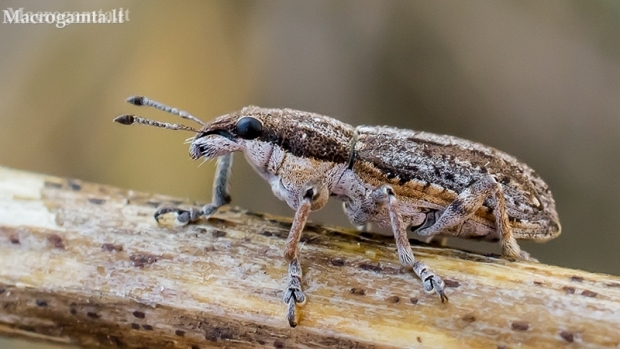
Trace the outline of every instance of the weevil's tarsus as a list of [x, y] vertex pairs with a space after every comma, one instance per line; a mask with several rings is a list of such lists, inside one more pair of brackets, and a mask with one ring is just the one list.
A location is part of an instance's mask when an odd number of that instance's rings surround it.
[[171, 114], [179, 116], [185, 119], [190, 120], [199, 124], [204, 127], [206, 123], [186, 111], [180, 110], [176, 108], [168, 106], [156, 101], [143, 96], [132, 96], [127, 99], [128, 103], [138, 106], [143, 106], [152, 107]]
[[445, 293], [445, 284], [443, 280], [427, 267], [424, 263], [420, 261], [416, 261], [413, 265], [413, 271], [423, 282], [424, 291], [427, 293], [431, 293], [435, 292], [440, 298], [443, 303], [448, 301], [448, 297]]
[[233, 154], [229, 153], [218, 158], [215, 178], [213, 188], [213, 193], [212, 202], [200, 208], [196, 207], [192, 207], [187, 210], [171, 207], [164, 207], [157, 210], [154, 216], [158, 223], [161, 216], [168, 213], [176, 213], [175, 224], [180, 226], [197, 222], [202, 216], [207, 218], [212, 215], [221, 207], [231, 202], [231, 197], [229, 193], [229, 185], [232, 166]]

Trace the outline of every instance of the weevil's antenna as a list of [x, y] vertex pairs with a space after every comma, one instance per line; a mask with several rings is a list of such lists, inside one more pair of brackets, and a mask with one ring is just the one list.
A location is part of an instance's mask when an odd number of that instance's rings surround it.
[[134, 115], [121, 115], [116, 117], [113, 121], [117, 122], [124, 125], [140, 124], [157, 127], [174, 130], [192, 131], [197, 133], [201, 131], [188, 126], [183, 125], [166, 123], [155, 121], [147, 119]]
[[203, 126], [207, 125], [202, 121], [188, 112], [186, 111], [179, 110], [176, 108], [170, 107], [158, 102], [142, 96], [132, 96], [127, 99], [128, 103], [138, 106], [143, 106], [152, 107], [171, 114], [179, 116], [185, 119], [193, 121]]

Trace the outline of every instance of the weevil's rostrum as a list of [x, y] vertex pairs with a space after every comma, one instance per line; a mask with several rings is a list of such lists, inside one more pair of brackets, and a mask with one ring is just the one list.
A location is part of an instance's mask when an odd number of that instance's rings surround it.
[[446, 236], [483, 239], [500, 242], [505, 257], [528, 259], [529, 255], [520, 249], [515, 239], [545, 241], [560, 235], [560, 226], [553, 198], [546, 183], [528, 166], [509, 155], [490, 147], [455, 137], [394, 128], [365, 126], [355, 127], [323, 115], [288, 109], [268, 109], [251, 106], [204, 123], [190, 114], [142, 97], [131, 97], [128, 101], [133, 104], [154, 107], [202, 124], [200, 130], [181, 125], [161, 123], [130, 115], [123, 115], [114, 120], [124, 124], [138, 123], [178, 130], [188, 130], [197, 132], [190, 145], [190, 156], [194, 159], [219, 159], [213, 193], [213, 202], [201, 208], [161, 208], [155, 214], [156, 219], [163, 214], [174, 212], [178, 223], [186, 224], [211, 215], [220, 207], [230, 202], [227, 186], [234, 152], [243, 152], [249, 163], [271, 186], [273, 193], [297, 212], [286, 243], [284, 255], [289, 264], [288, 281], [284, 291], [284, 300], [287, 305], [287, 318], [291, 326], [297, 326], [297, 306], [307, 301], [302, 289], [302, 270], [300, 266], [298, 243], [310, 212], [322, 208], [331, 195], [344, 202], [344, 210], [353, 224], [360, 226], [371, 223], [390, 229], [394, 233], [399, 259], [402, 265], [410, 268], [422, 280], [425, 291], [437, 293], [442, 301], [447, 300], [444, 282], [423, 263], [415, 259], [407, 237], [407, 231], [411, 230], [424, 237]]

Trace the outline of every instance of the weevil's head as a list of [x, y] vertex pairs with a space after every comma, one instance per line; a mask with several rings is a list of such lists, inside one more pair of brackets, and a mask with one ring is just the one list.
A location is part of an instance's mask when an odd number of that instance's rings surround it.
[[249, 107], [234, 113], [223, 115], [208, 123], [198, 132], [191, 142], [189, 152], [191, 159], [197, 159], [201, 158], [208, 159], [212, 159], [230, 153], [237, 151], [245, 151], [253, 146], [271, 132], [267, 127], [272, 123], [265, 123], [266, 114], [260, 112], [262, 109], [254, 107]]

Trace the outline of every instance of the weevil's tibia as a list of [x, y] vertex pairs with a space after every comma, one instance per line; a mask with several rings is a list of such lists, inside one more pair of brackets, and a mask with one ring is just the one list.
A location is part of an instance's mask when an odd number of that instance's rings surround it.
[[490, 175], [471, 185], [460, 193], [458, 197], [452, 202], [432, 225], [426, 227], [426, 224], [416, 231], [419, 236], [432, 236], [455, 227], [469, 219], [483, 204], [486, 198], [493, 195], [493, 213], [495, 217], [496, 224], [496, 228], [499, 233], [502, 250], [502, 255], [515, 258], [529, 259], [529, 254], [521, 250], [512, 233], [508, 218], [503, 190], [501, 185]]
[[284, 295], [283, 299], [287, 306], [287, 319], [291, 327], [297, 327], [298, 317], [296, 313], [296, 305], [303, 305], [307, 301], [301, 287], [302, 279], [302, 270], [299, 263], [299, 248], [298, 246], [303, 230], [311, 209], [312, 200], [317, 192], [314, 188], [310, 188], [305, 193], [297, 209], [286, 243], [284, 256], [289, 263], [288, 272], [287, 284], [284, 290]]
[[231, 197], [229, 193], [229, 185], [232, 166], [233, 153], [229, 153], [218, 158], [217, 165], [213, 187], [213, 193], [212, 202], [206, 205], [201, 208], [193, 207], [188, 210], [178, 209], [180, 208], [164, 207], [159, 209], [155, 212], [154, 217], [158, 222], [161, 215], [172, 212], [176, 213], [175, 223], [178, 225], [184, 225], [198, 221], [202, 217], [208, 217], [215, 213], [217, 209], [231, 202]]
[[231, 202], [231, 197], [229, 193], [229, 186], [233, 160], [233, 153], [229, 153], [218, 158], [215, 177], [213, 187], [212, 204], [206, 206], [211, 206], [214, 208], [210, 209], [203, 208], [204, 214], [208, 216], [214, 212], [218, 208]]
[[385, 185], [377, 189], [377, 197], [380, 202], [384, 202], [387, 206], [391, 225], [395, 240], [400, 262], [403, 266], [412, 268], [414, 273], [422, 280], [425, 292], [430, 293], [435, 292], [440, 298], [442, 302], [446, 302], [448, 298], [445, 294], [445, 285], [442, 279], [433, 272], [421, 261], [415, 261], [413, 253], [407, 235], [407, 228], [403, 221], [402, 217], [399, 211], [399, 205], [397, 197], [389, 185]]

